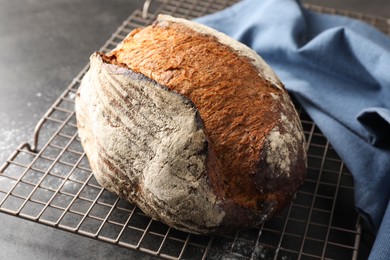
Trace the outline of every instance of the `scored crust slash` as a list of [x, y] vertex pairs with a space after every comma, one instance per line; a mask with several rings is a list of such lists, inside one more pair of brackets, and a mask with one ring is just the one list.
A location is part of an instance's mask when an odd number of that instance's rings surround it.
[[174, 228], [198, 234], [225, 233], [258, 226], [281, 210], [293, 197], [305, 178], [306, 170], [305, 141], [299, 117], [286, 91], [273, 71], [253, 50], [221, 33], [202, 25], [187, 20], [161, 15], [152, 25], [132, 32], [110, 53], [94, 53], [91, 57], [90, 69], [84, 77], [76, 98], [76, 112], [79, 135], [97, 181], [105, 188], [134, 203], [149, 216]]

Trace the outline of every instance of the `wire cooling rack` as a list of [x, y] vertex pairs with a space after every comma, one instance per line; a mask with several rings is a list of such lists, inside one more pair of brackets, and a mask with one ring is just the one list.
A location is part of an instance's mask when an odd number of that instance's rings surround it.
[[[0, 168], [0, 211], [60, 229], [136, 250], [166, 259], [310, 259], [357, 259], [361, 231], [359, 224], [359, 217], [353, 206], [353, 180], [350, 173], [327, 140], [305, 112], [298, 107], [308, 145], [308, 174], [305, 182], [292, 203], [277, 216], [263, 224], [260, 228], [241, 231], [231, 235], [206, 236], [194, 235], [176, 230], [153, 220], [146, 216], [136, 207], [103, 189], [94, 178], [77, 134], [74, 106], [74, 99], [81, 80], [88, 67], [86, 66], [40, 120], [35, 130], [34, 142], [32, 146], [26, 143], [21, 145]], [[197, 0], [173, 1], [155, 1], [144, 10], [136, 10], [118, 29], [100, 50], [108, 51], [115, 47], [132, 29], [150, 24], [159, 12], [189, 19], [220, 10], [237, 1], [221, 0], [215, 1]], [[305, 6], [318, 12], [339, 14], [354, 17], [368, 22], [386, 33], [390, 34], [390, 23], [387, 19], [310, 5]], [[38, 139], [42, 145], [38, 146]]]

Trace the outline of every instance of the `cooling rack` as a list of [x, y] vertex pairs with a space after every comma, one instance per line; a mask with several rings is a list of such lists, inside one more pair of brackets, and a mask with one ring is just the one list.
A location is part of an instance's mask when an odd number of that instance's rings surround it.
[[[32, 145], [25, 143], [20, 145], [17, 149], [0, 168], [0, 212], [27, 219], [56, 228], [132, 249], [163, 258], [172, 259], [315, 259], [357, 259], [361, 230], [358, 216], [353, 205], [353, 178], [335, 151], [307, 114], [298, 106], [300, 116], [307, 141], [308, 161], [308, 172], [307, 179], [291, 204], [278, 215], [265, 223], [259, 228], [242, 231], [230, 235], [204, 236], [191, 234], [176, 230], [153, 220], [146, 216], [136, 207], [103, 189], [94, 178], [77, 134], [74, 106], [74, 99], [81, 80], [88, 67], [88, 64], [71, 83], [37, 124]], [[136, 10], [118, 29], [100, 50], [108, 51], [114, 48], [132, 29], [150, 24], [160, 12], [190, 19], [220, 10], [237, 1], [231, 0], [208, 1], [204, 0], [189, 0], [173, 1], [147, 1], [143, 10]], [[344, 15], [364, 20], [390, 35], [390, 24], [388, 19], [310, 5], [305, 6], [318, 12]]]

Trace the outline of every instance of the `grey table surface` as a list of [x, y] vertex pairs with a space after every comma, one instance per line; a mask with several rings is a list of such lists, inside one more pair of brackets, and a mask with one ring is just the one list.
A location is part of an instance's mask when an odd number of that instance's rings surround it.
[[[2, 164], [21, 142], [31, 141], [34, 126], [71, 81], [86, 64], [91, 53], [99, 49], [122, 22], [137, 8], [141, 8], [144, 0], [82, 0], [20, 0], [14, 1], [0, 0], [0, 164]], [[80, 236], [0, 213], [0, 259], [150, 259], [151, 257], [120, 247]], [[306, 2], [381, 16], [390, 17], [390, 0], [373, 0], [369, 1], [359, 0], [304, 0]]]

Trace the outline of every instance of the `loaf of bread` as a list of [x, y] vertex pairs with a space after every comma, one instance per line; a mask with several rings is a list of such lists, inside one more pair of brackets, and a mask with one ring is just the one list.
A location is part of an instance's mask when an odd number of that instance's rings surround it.
[[84, 77], [76, 98], [76, 112], [79, 135], [94, 174], [98, 182], [105, 188], [137, 205], [145, 214], [174, 228], [198, 234], [223, 233], [259, 226], [289, 203], [304, 180], [306, 169], [305, 141], [298, 115], [284, 87], [269, 66], [251, 49], [221, 33], [192, 21], [161, 15], [153, 24], [145, 28], [133, 30], [110, 54], [94, 53], [90, 60], [90, 68]]

